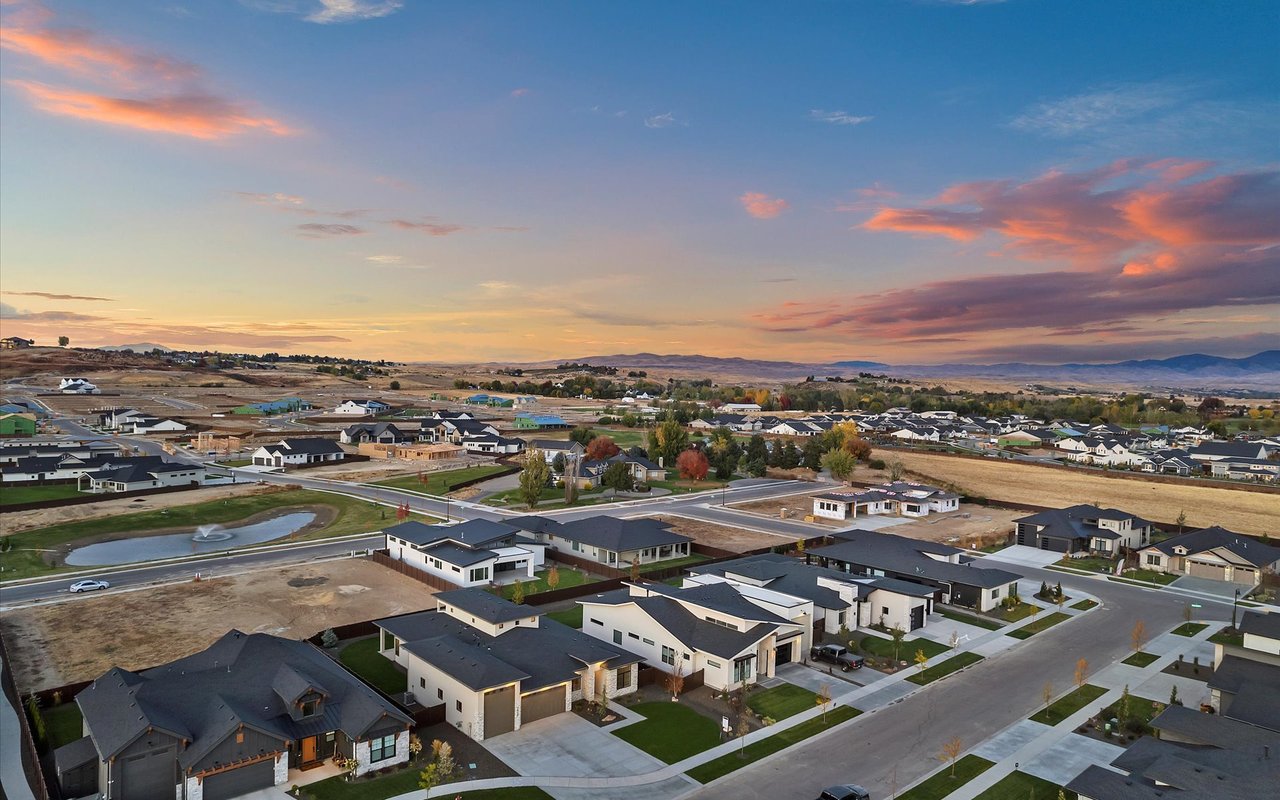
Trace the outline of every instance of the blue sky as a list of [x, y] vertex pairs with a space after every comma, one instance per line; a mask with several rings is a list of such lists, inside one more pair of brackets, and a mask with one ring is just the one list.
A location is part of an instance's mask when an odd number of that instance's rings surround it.
[[454, 3], [291, 0], [34, 4], [5, 3], [0, 125], [0, 260], [5, 334], [90, 344], [145, 340], [164, 344], [450, 360], [551, 358], [639, 350], [797, 359], [871, 358], [902, 363], [956, 360], [1105, 360], [1202, 350], [1240, 356], [1276, 341], [1280, 306], [1280, 184], [1277, 180], [1280, 78], [1274, 46], [1280, 11], [1274, 3], [910, 2], [799, 3]]

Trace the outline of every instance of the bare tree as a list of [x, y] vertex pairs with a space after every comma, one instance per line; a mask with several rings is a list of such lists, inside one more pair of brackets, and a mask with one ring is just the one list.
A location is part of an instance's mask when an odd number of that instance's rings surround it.
[[1042, 688], [1042, 698], [1047, 711], [1048, 708], [1054, 696], [1054, 689], [1051, 681], [1046, 681]]
[[1074, 682], [1077, 688], [1082, 688], [1087, 678], [1088, 662], [1085, 658], [1080, 658], [1076, 663], [1074, 675]]
[[667, 686], [672, 696], [673, 701], [677, 699], [683, 690], [684, 682], [684, 667], [682, 661], [677, 661], [674, 670], [668, 674], [666, 680]]
[[1147, 642], [1147, 634], [1144, 621], [1140, 619], [1135, 622], [1131, 632], [1131, 641], [1134, 652], [1140, 652]]
[[890, 630], [890, 634], [892, 638], [894, 649], [894, 654], [895, 668], [899, 658], [900, 647], [903, 641], [906, 632], [899, 624], [895, 624]]
[[827, 710], [831, 702], [831, 690], [828, 684], [824, 683], [820, 685], [815, 697], [815, 703], [821, 708], [823, 715], [823, 720], [825, 723]]
[[954, 779], [956, 762], [963, 749], [963, 741], [957, 736], [949, 740], [944, 743], [940, 759], [949, 762], [951, 767], [950, 776]]

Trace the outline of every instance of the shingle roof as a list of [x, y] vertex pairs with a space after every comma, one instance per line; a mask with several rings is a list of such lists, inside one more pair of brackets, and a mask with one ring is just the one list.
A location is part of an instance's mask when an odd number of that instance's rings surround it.
[[1180, 546], [1186, 548], [1189, 555], [1218, 548], [1224, 548], [1236, 556], [1257, 567], [1263, 567], [1280, 560], [1280, 548], [1264, 544], [1255, 539], [1217, 526], [1212, 527], [1175, 536], [1151, 546], [1168, 555], [1173, 555], [1175, 547]]
[[1255, 611], [1246, 611], [1239, 625], [1239, 630], [1246, 634], [1251, 634], [1274, 639], [1280, 639], [1280, 613], [1267, 613]]
[[744, 631], [738, 631], [706, 621], [690, 612], [677, 600], [662, 594], [645, 597], [631, 595], [628, 589], [624, 588], [583, 598], [578, 602], [586, 604], [621, 605], [632, 603], [678, 640], [689, 647], [725, 658], [732, 658], [758, 642], [777, 628], [777, 624], [761, 622]]
[[620, 552], [692, 542], [691, 538], [669, 530], [669, 525], [659, 520], [649, 518], [627, 519], [605, 516], [594, 516], [565, 523], [555, 535], [595, 547]]
[[1039, 526], [1042, 535], [1079, 540], [1086, 540], [1092, 537], [1112, 539], [1119, 538], [1120, 534], [1110, 530], [1103, 529], [1085, 521], [1101, 519], [1118, 521], [1128, 519], [1132, 520], [1134, 529], [1150, 525], [1147, 521], [1135, 515], [1112, 508], [1106, 508], [1085, 504], [1079, 504], [1067, 508], [1051, 509], [1015, 519], [1014, 523], [1024, 523]]
[[928, 557], [925, 553], [949, 556], [962, 552], [951, 546], [884, 533], [856, 529], [832, 534], [837, 541], [833, 544], [808, 550], [806, 554], [896, 573], [896, 577], [912, 577], [984, 588], [996, 588], [1020, 579], [1021, 575], [999, 569], [983, 568], [941, 561]]
[[479, 588], [464, 588], [436, 593], [437, 602], [454, 606], [490, 623], [501, 623], [541, 615], [541, 611], [533, 607], [517, 604]]

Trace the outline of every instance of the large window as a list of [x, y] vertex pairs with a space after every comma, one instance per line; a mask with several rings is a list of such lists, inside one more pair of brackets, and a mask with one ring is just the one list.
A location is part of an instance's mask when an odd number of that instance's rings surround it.
[[752, 677], [753, 671], [753, 661], [754, 657], [745, 657], [747, 658], [738, 659], [733, 662], [733, 682], [738, 683], [747, 681]]
[[631, 666], [627, 665], [617, 669], [616, 687], [620, 690], [631, 687]]
[[481, 568], [475, 568], [470, 570], [469, 577], [469, 582], [487, 581], [489, 578], [489, 567], [483, 567]]
[[674, 666], [676, 661], [676, 650], [664, 645], [661, 650], [661, 658], [664, 663]]
[[1160, 566], [1162, 562], [1162, 557], [1157, 554], [1147, 554], [1146, 559], [1146, 564], [1154, 566]]
[[389, 759], [395, 757], [396, 753], [396, 736], [393, 734], [371, 740], [370, 745], [370, 762], [373, 763]]

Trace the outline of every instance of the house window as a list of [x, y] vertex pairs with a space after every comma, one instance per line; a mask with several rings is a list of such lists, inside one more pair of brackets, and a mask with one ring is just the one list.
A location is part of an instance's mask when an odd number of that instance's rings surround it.
[[437, 698], [441, 700], [443, 700], [443, 689], [438, 687], [437, 692]]
[[461, 700], [456, 700], [455, 703], [456, 712], [461, 713], [463, 709], [463, 705]]
[[748, 657], [735, 660], [733, 666], [733, 682], [737, 683], [746, 681], [750, 679], [752, 675], [753, 663], [753, 657]]
[[996, 589], [992, 589], [990, 595], [991, 599], [995, 599], [1000, 596], [1000, 592], [999, 588], [994, 588]]
[[486, 581], [489, 579], [489, 567], [483, 567], [481, 568], [475, 568], [470, 570], [470, 575], [469, 579], [471, 582]]
[[419, 681], [420, 685], [420, 688], [425, 688], [425, 679], [424, 677], [420, 677]]
[[673, 648], [663, 645], [661, 651], [661, 660], [666, 664], [674, 666], [676, 653]]
[[643, 638], [642, 640], [644, 644], [652, 646], [655, 644], [654, 640], [647, 638]]
[[1162, 561], [1161, 556], [1154, 554], [1148, 554], [1146, 557], [1146, 564], [1154, 566], [1160, 566]]
[[370, 743], [370, 762], [373, 763], [389, 759], [395, 757], [396, 753], [396, 736], [392, 734], [386, 736], [373, 739]]
[[620, 667], [616, 672], [616, 686], [618, 690], [629, 688], [631, 684], [631, 668], [629, 664], [628, 666]]
[[594, 618], [590, 618], [590, 622], [594, 624], [603, 626], [603, 622], [600, 620]]
[[890, 610], [888, 606], [882, 606], [881, 613], [883, 615], [888, 615]]
[[310, 717], [315, 715], [318, 709], [318, 701], [314, 700], [310, 700], [301, 704], [301, 717], [305, 718]]
[[720, 663], [715, 661], [708, 660], [705, 662], [707, 666], [713, 669], [720, 669], [721, 665]]
[[837, 615], [837, 624], [844, 627], [846, 620], [846, 611], [841, 610]]
[[628, 632], [628, 634], [629, 638], [638, 640], [640, 638], [638, 634], [632, 632]]
[[615, 644], [622, 644], [623, 637], [622, 636], [622, 631], [614, 629], [613, 634], [613, 640]]
[[571, 691], [576, 692], [581, 691], [581, 677], [575, 677], [571, 682]]

